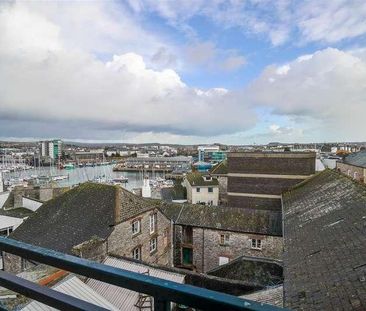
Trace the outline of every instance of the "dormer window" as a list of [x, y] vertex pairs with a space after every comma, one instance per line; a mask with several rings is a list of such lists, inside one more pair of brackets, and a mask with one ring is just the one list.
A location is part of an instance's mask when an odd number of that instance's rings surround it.
[[205, 181], [211, 181], [212, 179], [212, 177], [210, 176], [206, 176], [204, 177]]

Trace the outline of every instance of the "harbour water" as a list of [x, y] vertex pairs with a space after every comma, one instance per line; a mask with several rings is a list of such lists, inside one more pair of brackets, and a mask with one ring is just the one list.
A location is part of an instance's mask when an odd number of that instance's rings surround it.
[[[113, 172], [113, 165], [104, 165], [106, 166], [86, 167], [76, 167], [73, 169], [59, 169], [55, 167], [44, 167], [14, 172], [3, 173], [3, 177], [4, 181], [12, 179], [24, 178], [28, 178], [32, 176], [58, 176], [65, 175], [69, 178], [53, 181], [60, 186], [72, 186], [77, 184], [102, 178], [109, 180], [123, 176], [128, 178], [128, 182], [124, 184], [124, 187], [129, 190], [142, 187], [143, 183], [143, 176], [142, 172]], [[164, 174], [155, 172], [153, 173], [145, 173], [152, 179], [159, 177], [164, 177]]]

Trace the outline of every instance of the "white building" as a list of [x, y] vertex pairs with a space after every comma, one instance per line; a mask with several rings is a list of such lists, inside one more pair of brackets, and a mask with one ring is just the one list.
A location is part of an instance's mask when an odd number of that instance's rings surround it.
[[195, 204], [199, 204], [212, 205], [217, 206], [219, 197], [219, 184], [217, 179], [207, 175], [203, 175], [196, 172], [194, 172], [187, 175], [184, 181], [185, 186], [187, 190], [187, 197], [188, 203]]

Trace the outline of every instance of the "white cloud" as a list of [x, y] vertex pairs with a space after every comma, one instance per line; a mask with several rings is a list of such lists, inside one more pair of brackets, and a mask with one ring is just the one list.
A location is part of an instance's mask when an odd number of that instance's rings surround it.
[[[272, 107], [275, 114], [297, 117], [301, 119], [308, 118], [316, 122], [319, 129], [318, 137], [330, 137], [362, 139], [365, 128], [366, 102], [366, 62], [348, 53], [335, 49], [328, 48], [317, 52], [310, 56], [298, 58], [286, 65], [286, 75], [282, 67], [270, 66], [266, 68], [258, 79], [248, 88], [247, 93], [251, 100], [258, 105]], [[275, 131], [276, 127], [271, 129]]]
[[[81, 128], [75, 135], [82, 134], [87, 137], [88, 129], [91, 135], [98, 131], [106, 135], [120, 131], [143, 132], [161, 132], [186, 135], [212, 135], [230, 133], [246, 129], [255, 123], [255, 116], [248, 105], [241, 102], [240, 97], [231, 92], [213, 89], [198, 91], [184, 84], [177, 73], [170, 69], [157, 70], [149, 69], [142, 55], [132, 52], [115, 55], [111, 61], [103, 62], [97, 59], [88, 49], [74, 49], [64, 42], [59, 27], [48, 18], [40, 18], [39, 14], [22, 5], [11, 5], [0, 11], [0, 34], [6, 33], [1, 39], [0, 60], [0, 115], [3, 125], [12, 120], [39, 122], [44, 125], [48, 122], [48, 126], [38, 129], [42, 132], [53, 123], [66, 128]], [[28, 24], [36, 23], [36, 27], [9, 27], [24, 21]], [[37, 44], [32, 40], [24, 40], [31, 34], [41, 41]]]

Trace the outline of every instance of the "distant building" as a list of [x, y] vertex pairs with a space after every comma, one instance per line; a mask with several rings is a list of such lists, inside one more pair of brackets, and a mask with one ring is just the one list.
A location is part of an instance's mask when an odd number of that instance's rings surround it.
[[43, 157], [47, 157], [53, 160], [57, 160], [62, 154], [62, 141], [60, 140], [56, 139], [54, 140], [40, 141], [40, 155]]
[[365, 264], [366, 250], [365, 218], [366, 212], [366, 189], [365, 185], [358, 183], [336, 171], [327, 169], [287, 192], [283, 196], [284, 240], [284, 306], [292, 310], [366, 310], [366, 268]]
[[281, 210], [281, 193], [291, 187], [303, 181], [315, 173], [315, 163], [316, 155], [312, 152], [234, 152], [228, 154], [228, 205], [234, 207], [275, 210]]
[[366, 183], [366, 150], [364, 150], [346, 156], [342, 162], [340, 161], [336, 163], [336, 168], [341, 172], [346, 175], [351, 177], [356, 180], [360, 182]]
[[102, 150], [92, 150], [90, 151], [75, 151], [72, 155], [72, 159], [77, 162], [80, 163], [94, 163], [103, 161], [104, 157], [104, 151]]
[[197, 148], [198, 152], [198, 160], [199, 162], [203, 162], [218, 163], [226, 159], [226, 152], [221, 150], [219, 146], [200, 146]]
[[216, 206], [218, 205], [219, 193], [219, 184], [217, 179], [209, 175], [203, 175], [197, 172], [193, 172], [186, 175], [184, 182], [184, 184], [187, 190], [187, 199], [188, 203], [195, 204], [213, 205]]

